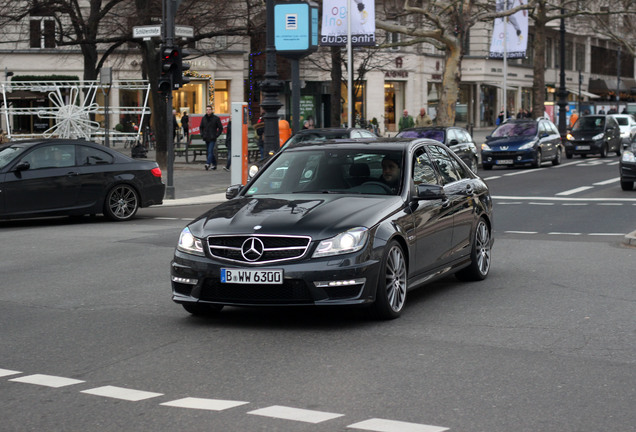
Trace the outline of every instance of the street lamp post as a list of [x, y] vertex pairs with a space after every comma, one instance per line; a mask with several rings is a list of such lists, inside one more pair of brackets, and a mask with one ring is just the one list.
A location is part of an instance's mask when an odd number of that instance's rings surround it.
[[567, 97], [568, 93], [566, 89], [565, 80], [565, 33], [564, 8], [561, 9], [560, 28], [560, 79], [559, 88], [557, 93], [559, 110], [558, 127], [561, 136], [564, 137], [567, 131], [566, 120]]
[[278, 111], [282, 106], [278, 96], [283, 87], [282, 81], [278, 80], [276, 58], [275, 38], [274, 27], [275, 16], [274, 7], [274, 0], [266, 0], [266, 65], [265, 80], [261, 83], [260, 87], [263, 93], [263, 100], [260, 105], [265, 110], [264, 119], [264, 150], [266, 155], [276, 152], [279, 147]]

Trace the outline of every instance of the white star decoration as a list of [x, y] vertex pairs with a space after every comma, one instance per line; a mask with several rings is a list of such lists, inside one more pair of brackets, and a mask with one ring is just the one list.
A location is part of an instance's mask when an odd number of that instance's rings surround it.
[[69, 93], [69, 100], [71, 104], [65, 104], [64, 99], [59, 88], [47, 95], [54, 106], [53, 111], [47, 110], [38, 111], [38, 117], [45, 119], [55, 119], [55, 125], [45, 131], [43, 134], [47, 139], [54, 135], [63, 138], [79, 138], [90, 139], [91, 135], [100, 128], [100, 123], [90, 120], [90, 114], [96, 113], [99, 107], [95, 101], [94, 103], [95, 93], [91, 88], [81, 105], [76, 105], [71, 102], [78, 100], [79, 89], [76, 87], [71, 87]]

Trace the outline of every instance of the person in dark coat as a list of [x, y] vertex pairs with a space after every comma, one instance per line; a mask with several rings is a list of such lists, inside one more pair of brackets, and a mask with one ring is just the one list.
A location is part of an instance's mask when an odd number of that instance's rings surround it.
[[185, 139], [186, 143], [189, 139], [189, 117], [186, 111], [183, 111], [183, 113], [181, 119], [181, 124], [182, 126]]
[[200, 126], [200, 134], [207, 147], [207, 160], [205, 166], [205, 170], [211, 169], [216, 171], [217, 163], [214, 154], [214, 149], [218, 136], [222, 134], [223, 128], [220, 118], [214, 114], [212, 106], [208, 105], [206, 108], [206, 115], [202, 118]]

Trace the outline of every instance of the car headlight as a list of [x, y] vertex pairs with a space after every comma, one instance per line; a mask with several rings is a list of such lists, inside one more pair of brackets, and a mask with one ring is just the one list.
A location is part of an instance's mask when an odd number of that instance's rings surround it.
[[574, 140], [574, 136], [570, 133], [567, 133], [566, 138], [569, 142], [570, 141]]
[[187, 253], [201, 256], [205, 256], [203, 248], [202, 240], [192, 235], [188, 227], [187, 227], [182, 230], [180, 235], [177, 247], [178, 250]]
[[624, 150], [622, 155], [621, 158], [622, 162], [635, 163], [636, 163], [636, 156], [632, 151], [628, 150]]
[[600, 133], [602, 134], [598, 134], [591, 139], [593, 140], [599, 140], [603, 139], [604, 134]]
[[482, 151], [491, 151], [491, 149], [489, 145], [485, 143], [483, 143], [481, 147]]
[[362, 249], [366, 243], [368, 236], [368, 229], [363, 227], [358, 227], [339, 234], [332, 238], [321, 241], [314, 253], [313, 258], [344, 254], [358, 251]]
[[529, 142], [520, 146], [519, 149], [520, 150], [525, 150], [533, 148], [535, 144], [535, 141], [530, 141], [532, 142]]

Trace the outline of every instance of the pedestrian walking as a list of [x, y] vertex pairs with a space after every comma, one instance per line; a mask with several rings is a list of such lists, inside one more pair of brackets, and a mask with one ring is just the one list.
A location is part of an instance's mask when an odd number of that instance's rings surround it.
[[187, 111], [183, 111], [183, 113], [181, 119], [181, 123], [183, 130], [185, 141], [188, 142], [189, 140], [189, 117], [187, 113]]
[[212, 106], [208, 105], [206, 108], [206, 113], [201, 121], [200, 128], [200, 134], [207, 147], [207, 158], [205, 166], [205, 170], [211, 169], [216, 171], [217, 163], [214, 153], [214, 149], [218, 136], [222, 134], [223, 128], [220, 118], [214, 114]]
[[421, 108], [420, 110], [420, 114], [416, 117], [415, 122], [415, 126], [420, 127], [424, 127], [430, 126], [434, 125], [432, 119], [428, 115], [426, 111], [426, 108]]
[[404, 129], [413, 127], [415, 123], [414, 122], [413, 117], [408, 114], [408, 110], [405, 109], [403, 112], [403, 116], [400, 119], [398, 125], [398, 131], [402, 131]]

